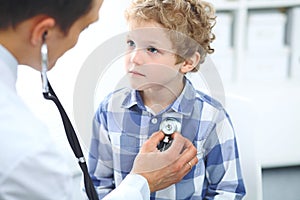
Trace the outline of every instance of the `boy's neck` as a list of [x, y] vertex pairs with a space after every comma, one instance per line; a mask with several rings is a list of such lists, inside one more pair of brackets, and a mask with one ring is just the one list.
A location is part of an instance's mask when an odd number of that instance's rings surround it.
[[158, 113], [166, 108], [176, 100], [181, 93], [185, 85], [182, 80], [178, 85], [171, 88], [167, 87], [160, 87], [152, 88], [142, 91], [140, 91], [140, 94], [143, 100], [145, 106], [146, 106], [151, 109], [154, 113]]

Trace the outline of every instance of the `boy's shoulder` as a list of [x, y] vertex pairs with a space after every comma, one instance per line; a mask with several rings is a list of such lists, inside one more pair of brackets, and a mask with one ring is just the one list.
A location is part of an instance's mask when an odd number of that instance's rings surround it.
[[200, 106], [201, 104], [201, 119], [204, 120], [211, 120], [216, 122], [220, 122], [224, 120], [225, 119], [229, 119], [229, 116], [226, 110], [223, 106], [222, 103], [215, 98], [200, 91], [196, 91], [196, 100], [201, 101]]
[[[194, 79], [187, 78], [186, 81], [186, 93], [188, 93], [188, 96], [192, 96], [196, 99], [194, 100], [201, 102], [201, 105], [216, 108], [214, 109], [220, 110], [224, 109], [224, 108], [221, 102], [222, 98], [221, 100], [219, 100], [211, 95], [208, 94], [202, 91], [206, 91], [205, 88], [200, 88], [197, 86], [194, 85], [198, 85], [192, 80]], [[215, 94], [217, 93], [213, 93], [211, 94]]]
[[224, 108], [221, 102], [215, 98], [201, 91], [197, 90], [196, 91], [196, 99], [197, 99], [203, 102], [204, 105], [212, 107], [218, 110], [223, 110]]

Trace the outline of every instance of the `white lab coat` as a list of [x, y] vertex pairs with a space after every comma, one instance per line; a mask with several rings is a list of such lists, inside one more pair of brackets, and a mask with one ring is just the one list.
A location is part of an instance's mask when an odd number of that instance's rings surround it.
[[[18, 64], [16, 60], [4, 47], [0, 45], [0, 200], [7, 200], [28, 199], [33, 200], [71, 200], [73, 191], [80, 188], [73, 188], [72, 175], [70, 170], [64, 153], [60, 152], [47, 129], [31, 112], [23, 102], [16, 92], [17, 68]], [[149, 188], [146, 179], [138, 175], [129, 175], [120, 186], [104, 199], [109, 200], [119, 199], [118, 200], [127, 199], [134, 200], [149, 199]]]

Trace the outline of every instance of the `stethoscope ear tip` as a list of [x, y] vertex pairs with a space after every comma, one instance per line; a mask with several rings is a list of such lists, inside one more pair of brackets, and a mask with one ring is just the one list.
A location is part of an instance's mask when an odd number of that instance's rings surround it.
[[[47, 75], [48, 67], [48, 50], [47, 45], [44, 41], [41, 47], [41, 73], [42, 83], [42, 87], [43, 93], [47, 93], [49, 92], [48, 81]], [[44, 35], [48, 33], [46, 32], [45, 32]]]

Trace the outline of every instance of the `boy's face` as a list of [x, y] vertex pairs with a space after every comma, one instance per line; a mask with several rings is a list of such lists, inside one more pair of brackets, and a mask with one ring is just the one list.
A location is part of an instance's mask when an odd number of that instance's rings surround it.
[[182, 80], [183, 74], [179, 72], [183, 63], [176, 64], [176, 58], [171, 40], [166, 31], [161, 25], [153, 21], [147, 21], [137, 22], [133, 19], [128, 22], [130, 31], [127, 37], [127, 41], [128, 51], [125, 58], [125, 62], [126, 72], [128, 73], [132, 87], [139, 90], [144, 90], [150, 87], [156, 86], [157, 87], [169, 85]]

